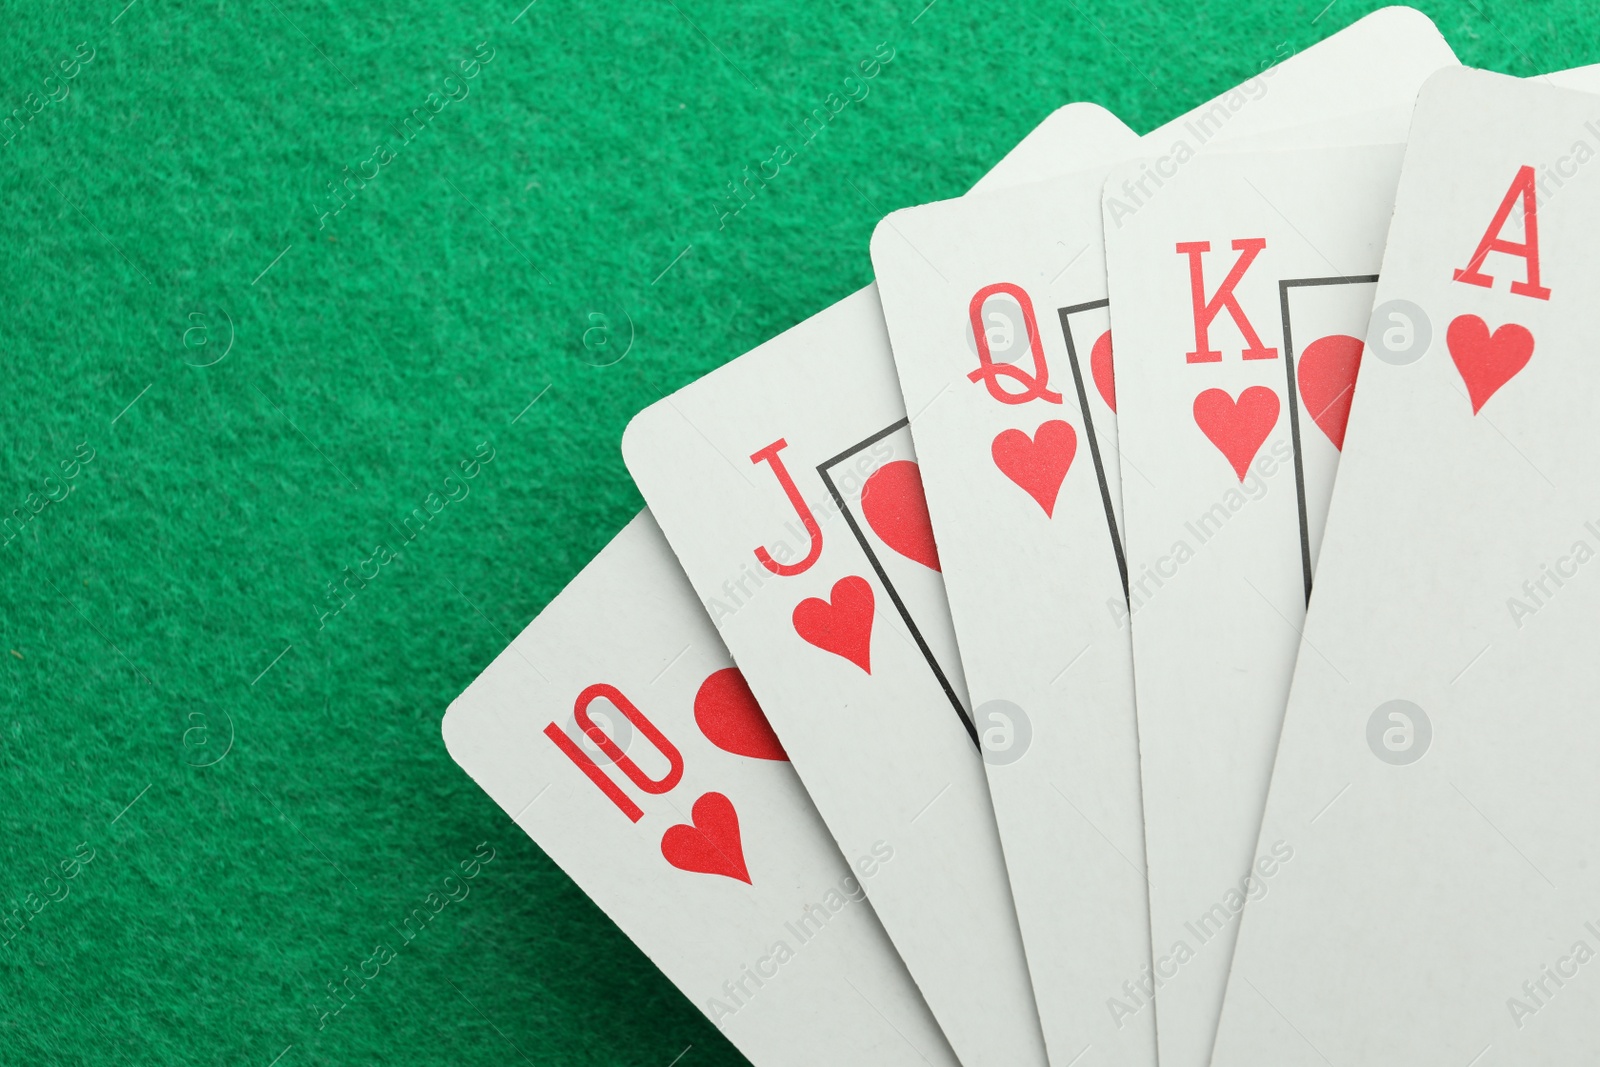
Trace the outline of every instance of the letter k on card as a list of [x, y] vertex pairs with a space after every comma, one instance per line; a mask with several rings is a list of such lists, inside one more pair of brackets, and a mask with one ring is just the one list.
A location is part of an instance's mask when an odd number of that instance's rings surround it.
[[[1272, 755], [1352, 402], [1401, 155], [1396, 146], [1219, 155], [1194, 159], [1121, 226], [1106, 225], [1122, 467], [1136, 704], [1141, 746], [1153, 944], [1170, 947], [1249, 870], [1272, 769]], [[1203, 1063], [1225, 974], [1191, 964], [1182, 981], [1163, 988], [1159, 1035], [1163, 1062]], [[1239, 927], [1231, 923], [1215, 936], [1225, 942]]]

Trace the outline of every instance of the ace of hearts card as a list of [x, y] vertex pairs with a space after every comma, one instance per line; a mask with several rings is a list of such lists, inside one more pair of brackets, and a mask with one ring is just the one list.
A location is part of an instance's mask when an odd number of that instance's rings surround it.
[[1402, 167], [1392, 220], [1259, 840], [1293, 847], [1266, 894], [1245, 909], [1212, 1062], [1222, 1067], [1262, 1064], [1570, 1063], [1592, 1055], [1600, 989], [1587, 975], [1600, 943], [1596, 753], [1600, 587], [1590, 569], [1600, 545], [1600, 440], [1592, 430], [1600, 389], [1592, 351], [1597, 327], [1595, 238], [1600, 232], [1600, 97], [1463, 69], [1437, 74], [1422, 90]]
[[[1118, 350], [1131, 429], [1124, 430], [1124, 495], [1130, 515], [1128, 611], [1132, 614], [1152, 900], [1153, 959], [1165, 1063], [1209, 1052], [1240, 910], [1264, 892], [1289, 843], [1256, 838], [1350, 406], [1399, 164], [1399, 149], [1358, 144], [1391, 126], [1391, 117], [1379, 112], [1337, 119], [1308, 134], [1341, 146], [1315, 151], [1219, 156], [1185, 165], [1168, 180], [1146, 160], [1108, 178], [1105, 197], [1106, 239], [1116, 307], [1123, 309]], [[1545, 82], [1586, 88], [1597, 83], [1593, 67], [1541, 76]]]

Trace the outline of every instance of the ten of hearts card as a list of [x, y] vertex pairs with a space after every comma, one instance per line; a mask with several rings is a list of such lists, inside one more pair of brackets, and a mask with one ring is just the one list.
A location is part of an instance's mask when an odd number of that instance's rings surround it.
[[442, 730], [451, 755], [620, 928], [757, 1067], [817, 1063], [956, 1066], [955, 1059], [867, 901], [864, 887], [895, 866], [897, 850], [885, 839], [847, 857], [839, 853], [738, 669], [734, 666], [648, 512], [635, 518], [450, 706]]

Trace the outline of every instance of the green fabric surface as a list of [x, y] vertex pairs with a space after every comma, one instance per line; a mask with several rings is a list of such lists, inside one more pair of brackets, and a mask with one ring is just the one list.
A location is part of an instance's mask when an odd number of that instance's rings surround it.
[[[868, 282], [870, 230], [891, 209], [960, 194], [1049, 111], [1070, 100], [1098, 101], [1143, 131], [1370, 11], [1361, 3], [933, 3], [482, 3], [101, 0], [85, 5], [7, 3], [0, 66], [4, 325], [0, 515], [16, 514], [0, 540], [4, 750], [0, 757], [0, 910], [19, 917], [0, 937], [0, 1063], [38, 1064], [731, 1064], [740, 1056], [447, 757], [438, 728], [445, 706], [642, 505], [617, 450], [631, 414]], [[1600, 60], [1591, 5], [1564, 0], [1516, 4], [1423, 4], [1466, 63], [1523, 75]], [[732, 218], [727, 190], [782, 146], [794, 157]], [[809, 112], [850, 91], [854, 98], [802, 149], [794, 131]], [[893, 55], [868, 81], [845, 82], [877, 53]], [[349, 982], [338, 1014], [328, 984]]]

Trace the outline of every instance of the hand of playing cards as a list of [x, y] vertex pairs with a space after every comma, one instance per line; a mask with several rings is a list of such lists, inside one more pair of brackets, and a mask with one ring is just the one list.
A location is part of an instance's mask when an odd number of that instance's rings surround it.
[[877, 281], [637, 415], [622, 447], [648, 505], [451, 706], [443, 731], [455, 758], [754, 1064], [1247, 1067], [1587, 1062], [1600, 1018], [1600, 709], [1600, 466], [1600, 372], [1587, 319], [1600, 320], [1600, 167], [1600, 71], [1588, 68], [1523, 81], [1461, 67], [1424, 15], [1389, 7], [1141, 138], [1093, 104], [1056, 111], [967, 196], [889, 214], [870, 245]]

